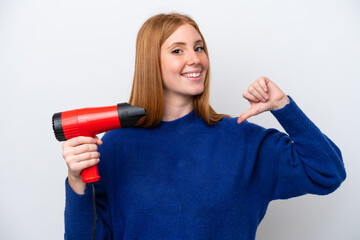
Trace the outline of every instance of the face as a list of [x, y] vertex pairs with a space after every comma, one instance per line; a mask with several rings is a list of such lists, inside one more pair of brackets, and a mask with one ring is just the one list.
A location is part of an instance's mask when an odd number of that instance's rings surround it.
[[189, 98], [202, 93], [204, 89], [204, 82], [208, 67], [208, 57], [204, 51], [203, 44], [201, 37], [195, 28], [189, 24], [185, 24], [181, 26], [165, 41], [161, 47], [161, 66], [165, 97], [174, 96]]

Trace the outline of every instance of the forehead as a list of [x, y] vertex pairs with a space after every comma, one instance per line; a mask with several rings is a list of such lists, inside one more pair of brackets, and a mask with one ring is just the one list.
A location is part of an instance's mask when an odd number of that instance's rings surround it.
[[165, 47], [167, 44], [168, 46], [175, 42], [183, 42], [188, 44], [192, 44], [199, 40], [203, 40], [198, 32], [192, 25], [188, 24], [183, 24], [171, 35], [169, 37], [164, 43]]

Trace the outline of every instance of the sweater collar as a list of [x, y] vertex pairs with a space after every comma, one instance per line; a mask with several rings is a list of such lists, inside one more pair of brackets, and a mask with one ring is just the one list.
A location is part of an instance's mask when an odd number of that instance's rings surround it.
[[188, 126], [191, 123], [197, 118], [197, 113], [196, 115], [195, 110], [192, 110], [191, 112], [177, 119], [170, 121], [161, 121], [160, 125], [158, 126], [161, 128], [171, 129], [176, 128], [180, 128]]

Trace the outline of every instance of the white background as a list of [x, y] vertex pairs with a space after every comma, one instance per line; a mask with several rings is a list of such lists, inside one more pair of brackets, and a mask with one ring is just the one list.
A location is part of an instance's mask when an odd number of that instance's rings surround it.
[[[131, 88], [134, 66], [136, 34], [143, 22], [154, 14], [173, 11], [188, 14], [196, 20], [208, 44], [212, 72], [211, 103], [217, 112], [226, 113], [237, 116], [248, 108], [248, 103], [242, 97], [242, 93], [252, 81], [263, 75], [267, 76], [291, 96], [303, 110], [342, 150], [348, 176], [346, 180], [336, 192], [327, 196], [305, 196], [285, 201], [272, 201], [257, 234], [257, 240], [350, 239], [360, 239], [359, 217], [360, 211], [360, 166], [357, 151], [359, 147], [360, 87], [360, 2], [354, 0], [322, 1], [196, 1], [192, 0], [120, 1], [34, 0], [30, 1], [0, 0], [0, 126], [1, 130], [0, 205], [0, 239], [63, 239], [64, 183], [68, 170], [61, 155], [61, 144], [54, 139], [51, 123], [52, 113], [83, 107], [106, 106], [128, 101]], [[269, 112], [249, 120], [264, 126], [281, 128]]]

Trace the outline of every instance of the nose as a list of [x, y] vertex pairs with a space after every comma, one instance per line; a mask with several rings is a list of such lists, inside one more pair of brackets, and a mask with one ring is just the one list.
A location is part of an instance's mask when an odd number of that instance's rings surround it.
[[187, 65], [196, 65], [200, 63], [200, 59], [197, 52], [195, 51], [190, 51], [188, 57], [187, 61]]

